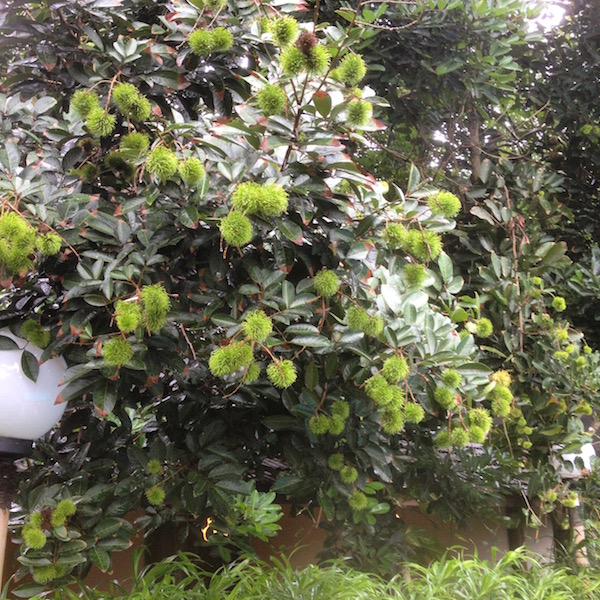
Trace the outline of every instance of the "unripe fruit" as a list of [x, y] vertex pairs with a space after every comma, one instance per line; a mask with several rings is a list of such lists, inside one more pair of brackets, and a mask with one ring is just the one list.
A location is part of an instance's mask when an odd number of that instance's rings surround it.
[[288, 195], [282, 186], [275, 184], [266, 184], [262, 185], [255, 182], [246, 182], [237, 186], [232, 196], [232, 205], [235, 210], [249, 214], [261, 214], [265, 216], [279, 216], [288, 208]]
[[333, 271], [325, 269], [316, 274], [313, 280], [313, 285], [316, 292], [320, 295], [326, 298], [330, 298], [338, 293], [340, 286], [340, 281], [338, 276]]
[[42, 549], [46, 545], [47, 539], [42, 529], [37, 525], [30, 523], [23, 526], [21, 533], [25, 546], [32, 549], [37, 550]]
[[344, 456], [340, 453], [336, 453], [329, 456], [328, 461], [328, 465], [330, 469], [335, 471], [339, 471], [343, 468], [344, 464]]
[[491, 321], [487, 318], [481, 318], [476, 321], [476, 333], [479, 337], [484, 338], [490, 337], [493, 332], [493, 326]]
[[126, 181], [128, 181], [132, 179], [135, 173], [135, 167], [127, 161], [126, 156], [120, 152], [111, 152], [105, 157], [104, 162], [106, 168], [113, 172], [116, 178]]
[[309, 74], [318, 76], [324, 74], [329, 67], [331, 57], [327, 48], [321, 45], [317, 45], [307, 54], [303, 54], [305, 69]]
[[461, 209], [461, 203], [458, 197], [449, 192], [442, 191], [433, 196], [428, 199], [428, 205], [433, 215], [440, 215], [447, 218], [453, 218], [457, 216]]
[[233, 342], [227, 346], [215, 349], [211, 354], [209, 360], [209, 369], [214, 376], [221, 377], [235, 372], [245, 366], [249, 366], [253, 360], [253, 356], [251, 346], [245, 342]]
[[350, 53], [343, 58], [335, 73], [335, 78], [344, 83], [350, 86], [356, 86], [364, 77], [367, 70], [363, 58], [359, 55]]
[[78, 90], [72, 95], [70, 106], [72, 111], [76, 113], [80, 117], [84, 119], [86, 118], [91, 110], [95, 108], [99, 108], [99, 96], [94, 92], [86, 90]]
[[384, 363], [382, 370], [382, 374], [389, 383], [398, 383], [406, 378], [410, 370], [407, 361], [401, 357], [394, 356], [387, 359]]
[[358, 477], [358, 472], [355, 467], [347, 465], [341, 468], [340, 473], [340, 477], [344, 483], [350, 484], [355, 482]]
[[178, 170], [182, 181], [191, 187], [195, 186], [201, 182], [205, 175], [205, 169], [199, 158], [194, 157], [190, 157], [179, 163]]
[[469, 438], [471, 442], [476, 443], [483, 443], [486, 435], [484, 431], [481, 427], [475, 426], [471, 426], [469, 429]]
[[563, 312], [566, 308], [566, 302], [564, 298], [559, 296], [557, 296], [553, 299], [552, 304], [553, 308], [558, 312]]
[[299, 49], [294, 46], [288, 46], [281, 52], [280, 59], [280, 65], [285, 76], [290, 77], [294, 77], [306, 69], [305, 56]]
[[365, 126], [370, 121], [372, 113], [372, 105], [368, 102], [364, 100], [355, 100], [348, 103], [347, 111], [346, 124], [352, 128], [360, 128]]
[[151, 153], [146, 162], [146, 170], [150, 173], [156, 175], [161, 182], [163, 182], [176, 173], [178, 168], [178, 160], [176, 155], [174, 152], [163, 146], [157, 146]]
[[512, 383], [512, 379], [510, 373], [505, 370], [500, 370], [495, 372], [491, 375], [490, 379], [500, 385], [507, 387]]
[[41, 585], [44, 585], [54, 580], [58, 577], [58, 572], [56, 566], [52, 565], [45, 565], [43, 566], [37, 566], [33, 568], [32, 573], [32, 577], [35, 582]]
[[252, 225], [249, 219], [244, 215], [237, 212], [232, 212], [222, 219], [220, 225], [221, 234], [226, 243], [231, 246], [240, 247], [249, 243], [252, 239], [254, 234]]
[[117, 301], [115, 304], [115, 314], [117, 325], [121, 332], [128, 333], [135, 331], [142, 322], [143, 318], [140, 305], [136, 302], [127, 302]]
[[469, 422], [472, 427], [478, 427], [482, 429], [486, 433], [490, 430], [492, 423], [492, 417], [486, 409], [482, 408], [473, 408], [468, 413], [468, 418]]
[[145, 154], [149, 147], [149, 137], [143, 133], [133, 132], [126, 135], [120, 140], [120, 150], [126, 154], [130, 154], [136, 157]]
[[287, 101], [284, 89], [277, 85], [272, 84], [268, 84], [260, 90], [257, 95], [257, 104], [265, 116], [280, 115], [284, 113], [285, 111]]
[[199, 29], [191, 32], [188, 38], [188, 43], [193, 54], [202, 57], [208, 56], [213, 50], [213, 36], [211, 31]]
[[423, 421], [425, 417], [425, 412], [422, 406], [418, 404], [414, 403], [408, 403], [405, 408], [405, 418], [407, 423], [417, 424]]
[[129, 83], [117, 83], [113, 90], [112, 98], [120, 111], [124, 116], [132, 118], [137, 121], [144, 121], [151, 115], [151, 105], [147, 98], [141, 94], [135, 86]]
[[61, 236], [55, 233], [48, 233], [37, 236], [36, 240], [36, 244], [38, 249], [41, 253], [45, 255], [50, 256], [57, 254], [60, 250], [62, 245], [62, 240]]
[[424, 261], [437, 258], [442, 250], [441, 236], [437, 232], [428, 230], [413, 229], [408, 232], [405, 244], [408, 250], [413, 256], [419, 260]]
[[402, 225], [398, 223], [388, 223], [385, 234], [388, 243], [391, 249], [406, 249], [408, 237], [408, 230]]
[[331, 420], [328, 416], [321, 414], [317, 415], [313, 415], [309, 420], [308, 425], [311, 431], [316, 435], [323, 435], [329, 432], [329, 429], [331, 424]]
[[102, 348], [102, 354], [106, 362], [111, 365], [120, 367], [129, 361], [133, 357], [134, 351], [132, 345], [126, 340], [120, 337], [115, 337], [107, 341]]
[[242, 324], [241, 328], [247, 339], [257, 342], [264, 342], [271, 333], [273, 329], [273, 325], [271, 320], [261, 309], [247, 314]]
[[273, 41], [275, 45], [282, 47], [286, 46], [292, 43], [297, 39], [299, 34], [298, 23], [293, 17], [286, 15], [282, 15], [270, 21], [268, 29], [271, 32]]
[[226, 52], [232, 47], [234, 39], [232, 33], [224, 27], [218, 27], [213, 30], [212, 35], [212, 51], [219, 52]]
[[452, 410], [456, 407], [457, 403], [456, 392], [449, 388], [442, 386], [437, 386], [434, 392], [434, 397], [437, 403], [443, 408], [448, 411]]
[[421, 287], [427, 275], [426, 269], [423, 264], [415, 263], [408, 263], [403, 268], [403, 277], [407, 287]]
[[267, 367], [267, 376], [273, 385], [278, 388], [284, 389], [289, 387], [296, 381], [297, 377], [296, 367], [291, 360], [284, 360], [270, 363]]
[[165, 499], [165, 492], [163, 488], [159, 486], [155, 486], [146, 490], [145, 495], [147, 499], [150, 504], [155, 506], [159, 506], [163, 504]]
[[100, 107], [94, 107], [88, 112], [86, 122], [86, 127], [91, 134], [97, 137], [107, 137], [113, 133], [116, 125], [116, 119], [115, 115], [109, 113]]
[[344, 420], [348, 418], [350, 413], [350, 407], [347, 401], [339, 399], [334, 401], [332, 405], [331, 410], [332, 415], [339, 417]]
[[346, 313], [346, 317], [348, 324], [349, 328], [356, 331], [362, 331], [368, 322], [369, 316], [363, 309], [357, 306], [352, 306], [347, 309]]
[[260, 365], [254, 361], [248, 365], [244, 378], [244, 384], [250, 384], [254, 382], [259, 378], [261, 370]]
[[159, 475], [163, 473], [163, 467], [160, 461], [156, 459], [152, 459], [148, 461], [146, 467], [146, 471], [151, 475]]
[[442, 373], [441, 380], [442, 378], [443, 383], [449, 387], [453, 388], [457, 388], [462, 382], [462, 376], [456, 370], [452, 369], [448, 369]]
[[149, 331], [154, 332], [160, 330], [165, 324], [167, 315], [171, 305], [170, 299], [167, 292], [161, 284], [155, 284], [148, 286], [144, 286], [141, 291], [140, 295], [140, 299], [147, 327]]
[[450, 436], [450, 441], [451, 445], [457, 448], [464, 448], [469, 442], [469, 432], [462, 428], [458, 427], [454, 428]]
[[368, 500], [366, 495], [362, 492], [356, 489], [352, 494], [348, 500], [348, 503], [351, 508], [356, 511], [361, 511], [367, 508], [368, 504]]
[[440, 448], [448, 448], [451, 444], [451, 438], [450, 433], [446, 430], [441, 430], [437, 435], [435, 439], [435, 445]]
[[345, 425], [345, 420], [338, 415], [334, 415], [330, 418], [329, 433], [333, 435], [340, 435], [344, 431]]
[[396, 409], [385, 409], [381, 415], [381, 426], [385, 433], [389, 435], [394, 435], [399, 433], [403, 430], [405, 422], [404, 416], [402, 412]]

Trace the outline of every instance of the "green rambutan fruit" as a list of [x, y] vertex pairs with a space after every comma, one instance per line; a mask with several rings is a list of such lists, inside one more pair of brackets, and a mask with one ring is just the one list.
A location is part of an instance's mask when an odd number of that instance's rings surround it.
[[316, 293], [326, 298], [329, 298], [337, 294], [340, 288], [340, 280], [336, 273], [327, 269], [323, 269], [316, 274], [313, 280], [313, 285]]
[[99, 107], [94, 107], [88, 111], [86, 122], [86, 127], [91, 134], [97, 137], [109, 137], [113, 132], [116, 125], [116, 116]]
[[369, 336], [373, 337], [377, 337], [383, 332], [384, 326], [384, 322], [383, 317], [376, 315], [378, 316], [369, 316], [367, 321], [363, 329], [364, 333]]
[[195, 157], [191, 157], [179, 162], [178, 171], [183, 182], [192, 187], [196, 186], [201, 182], [205, 175], [205, 170], [201, 160]]
[[448, 448], [451, 444], [451, 438], [450, 434], [447, 430], [439, 431], [435, 438], [434, 442], [437, 448]]
[[405, 419], [407, 423], [417, 424], [423, 421], [425, 417], [425, 412], [422, 405], [411, 402], [406, 405], [404, 412]]
[[248, 366], [244, 378], [244, 384], [250, 384], [254, 382], [259, 378], [261, 370], [259, 363], [253, 360]]
[[512, 378], [509, 372], [505, 370], [499, 370], [491, 374], [490, 379], [500, 385], [507, 387], [512, 383]]
[[280, 53], [280, 65], [285, 76], [289, 77], [293, 77], [306, 70], [305, 56], [296, 46], [288, 46]]
[[243, 367], [249, 367], [253, 361], [253, 355], [251, 345], [245, 342], [233, 342], [228, 345], [215, 349], [211, 354], [209, 360], [209, 369], [214, 376], [221, 377], [231, 374], [239, 370]]
[[32, 513], [29, 518], [29, 523], [33, 526], [41, 529], [44, 521], [42, 513], [39, 511], [35, 511], [37, 512]]
[[279, 216], [288, 208], [288, 195], [282, 186], [273, 183], [262, 185], [255, 182], [245, 182], [237, 186], [232, 196], [232, 206], [238, 211], [248, 214], [261, 214], [265, 216]]
[[552, 307], [558, 312], [563, 312], [566, 308], [566, 302], [564, 298], [559, 296], [555, 296], [557, 297], [554, 297], [552, 303]]
[[334, 401], [331, 408], [331, 412], [333, 416], [339, 417], [345, 420], [349, 417], [350, 411], [350, 407], [347, 401], [339, 399]]
[[163, 504], [165, 499], [165, 493], [164, 489], [160, 486], [153, 486], [145, 491], [145, 495], [147, 500], [150, 504], [155, 506], [159, 506]]
[[138, 156], [145, 155], [149, 147], [149, 137], [145, 134], [138, 132], [132, 132], [122, 137], [120, 143], [120, 150], [125, 156], [129, 157], [130, 155], [137, 158]]
[[74, 501], [70, 499], [64, 499], [59, 502], [57, 506], [52, 512], [51, 519], [51, 523], [53, 527], [58, 527], [64, 525], [68, 517], [72, 516], [76, 513], [77, 509]]
[[326, 415], [321, 414], [317, 415], [313, 415], [308, 421], [308, 425], [311, 431], [316, 435], [323, 435], [329, 432], [330, 427], [331, 423], [331, 419]]
[[128, 116], [136, 122], [140, 122], [148, 120], [152, 112], [152, 107], [150, 102], [144, 95], [140, 94], [138, 96], [131, 106], [129, 112]]
[[383, 375], [377, 374], [368, 379], [365, 383], [365, 393], [378, 404], [384, 404], [388, 402], [387, 393], [390, 387], [386, 379]]
[[333, 415], [330, 420], [329, 433], [332, 435], [340, 435], [344, 431], [345, 425], [345, 420], [337, 415]]
[[84, 163], [75, 173], [79, 175], [80, 179], [85, 183], [91, 183], [97, 179], [100, 172], [98, 166], [92, 163]]
[[29, 523], [23, 526], [21, 533], [25, 546], [34, 550], [42, 549], [46, 545], [47, 539], [45, 534], [40, 526]]
[[372, 105], [367, 101], [358, 99], [360, 100], [354, 100], [349, 103], [347, 107], [346, 126], [353, 128], [360, 128], [365, 126], [370, 121], [372, 113]]
[[489, 319], [484, 317], [477, 320], [475, 324], [476, 324], [476, 333], [479, 337], [483, 338], [487, 338], [491, 336], [493, 332], [493, 327], [492, 323]]
[[509, 388], [501, 384], [497, 384], [490, 392], [491, 397], [504, 400], [510, 403], [513, 399], [513, 395]]
[[324, 45], [316, 45], [306, 54], [303, 53], [304, 59], [305, 69], [309, 74], [317, 76], [324, 74], [328, 70], [331, 58], [329, 51]]
[[58, 577], [58, 573], [57, 569], [55, 565], [50, 564], [50, 565], [37, 566], [33, 567], [32, 572], [32, 577], [35, 582], [41, 585], [45, 585], [53, 581]]
[[162, 183], [177, 172], [179, 162], [175, 153], [164, 146], [157, 146], [150, 154], [146, 161], [146, 170], [150, 173], [156, 175]]
[[100, 106], [98, 96], [95, 92], [87, 90], [77, 90], [73, 95], [71, 99], [70, 106], [71, 110], [81, 118], [85, 120], [91, 110]]
[[443, 383], [447, 386], [451, 388], [457, 388], [462, 382], [462, 377], [460, 373], [453, 369], [447, 369], [442, 373], [441, 378]]
[[345, 55], [336, 71], [336, 79], [349, 86], [356, 86], [364, 77], [367, 71], [365, 63], [361, 55], [350, 53]]
[[452, 447], [458, 448], [462, 448], [466, 447], [469, 442], [470, 437], [469, 432], [464, 429], [460, 427], [457, 427], [452, 430], [450, 437], [450, 443]]
[[344, 466], [344, 456], [340, 453], [335, 453], [330, 455], [328, 459], [328, 465], [331, 470], [336, 471], [340, 471]]
[[427, 277], [427, 272], [425, 266], [419, 263], [407, 263], [403, 268], [403, 278], [408, 288], [420, 288]]
[[188, 37], [188, 44], [193, 54], [202, 57], [208, 56], [214, 49], [213, 42], [214, 40], [212, 31], [201, 29], [197, 29], [190, 33]]
[[491, 408], [492, 414], [497, 417], [505, 418], [510, 415], [511, 405], [510, 401], [500, 397], [496, 397], [492, 399]]
[[399, 386], [391, 385], [389, 389], [387, 396], [388, 396], [388, 404], [387, 408], [402, 411], [404, 408], [406, 398], [403, 390]]
[[290, 360], [281, 360], [283, 361], [272, 362], [267, 367], [267, 375], [272, 384], [276, 387], [282, 389], [290, 387], [297, 380], [297, 374], [295, 364]]
[[161, 284], [153, 284], [155, 285], [144, 286], [141, 291], [140, 296], [141, 303], [148, 330], [152, 332], [160, 330], [165, 324], [166, 318], [171, 306], [171, 302], [167, 292]]
[[582, 369], [586, 364], [586, 358], [583, 356], [579, 356], [575, 361], [575, 365], [577, 369]]
[[240, 247], [249, 243], [252, 239], [254, 235], [252, 224], [246, 216], [237, 212], [232, 212], [221, 220], [220, 227], [221, 234], [226, 243], [231, 246]]
[[467, 414], [468, 420], [471, 427], [478, 427], [482, 429], [486, 435], [491, 428], [492, 424], [492, 417], [488, 411], [484, 408], [474, 408], [469, 410]]
[[273, 328], [272, 320], [261, 310], [257, 310], [247, 314], [241, 326], [243, 332], [247, 339], [256, 342], [264, 342], [272, 332]]
[[434, 392], [434, 397], [436, 402], [443, 408], [448, 411], [452, 410], [456, 407], [457, 403], [456, 392], [448, 387], [442, 386], [437, 386]]
[[408, 237], [408, 230], [404, 226], [399, 223], [389, 222], [386, 227], [385, 236], [389, 246], [392, 249], [406, 249]]
[[112, 94], [112, 99], [121, 113], [125, 116], [130, 116], [131, 109], [137, 100], [139, 95], [139, 91], [133, 84], [121, 82], [114, 86]]
[[409, 366], [405, 358], [394, 356], [385, 360], [382, 370], [382, 374], [389, 383], [398, 383], [406, 378], [410, 370]]
[[274, 44], [280, 47], [287, 46], [292, 43], [298, 38], [299, 32], [298, 23], [296, 19], [287, 15], [281, 15], [270, 21], [269, 28]]
[[361, 511], [366, 509], [368, 505], [368, 500], [366, 495], [362, 492], [358, 490], [354, 490], [352, 494], [348, 499], [348, 503], [351, 508], [356, 511]]
[[450, 219], [457, 216], [461, 209], [461, 203], [458, 197], [449, 192], [442, 191], [428, 198], [428, 206], [433, 215], [439, 215]]
[[343, 482], [347, 484], [352, 484], [357, 480], [358, 476], [358, 472], [355, 467], [348, 465], [344, 465], [340, 470], [340, 477]]
[[225, 52], [231, 49], [234, 41], [233, 34], [227, 29], [223, 27], [216, 27], [212, 32], [212, 51], [219, 52]]
[[157, 459], [150, 459], [146, 466], [146, 470], [148, 474], [153, 475], [161, 475], [163, 472], [163, 466], [161, 462]]
[[480, 444], [485, 441], [486, 434], [484, 430], [480, 427], [476, 426], [471, 426], [468, 431], [469, 435], [469, 439], [471, 442]]
[[39, 348], [46, 348], [50, 342], [50, 332], [46, 330], [34, 319], [26, 319], [21, 326], [21, 333], [24, 338]]
[[381, 415], [381, 426], [385, 433], [389, 435], [394, 435], [399, 433], [404, 429], [405, 421], [404, 415], [402, 411], [395, 409], [384, 409]]
[[134, 353], [133, 346], [126, 340], [120, 337], [115, 337], [108, 340], [102, 347], [102, 354], [106, 362], [111, 365], [119, 367], [125, 364], [133, 357]]
[[369, 316], [367, 312], [363, 309], [357, 306], [352, 306], [347, 309], [346, 314], [346, 319], [348, 323], [349, 328], [356, 331], [363, 331], [369, 320]]
[[11, 211], [5, 213], [0, 216], [0, 237], [8, 239], [13, 239], [25, 236], [31, 227], [27, 221], [19, 214]]
[[285, 90], [280, 86], [273, 84], [268, 84], [257, 93], [257, 102], [258, 106], [265, 116], [280, 115], [285, 112], [287, 101]]
[[266, 216], [279, 216], [288, 209], [288, 194], [282, 186], [271, 183], [262, 185], [262, 190], [260, 200], [259, 212]]
[[566, 351], [565, 351], [559, 350], [561, 351], [557, 351], [554, 353], [554, 357], [559, 360], [564, 360], [568, 359], [569, 355]]
[[143, 320], [142, 311], [140, 305], [136, 302], [129, 302], [117, 301], [115, 304], [115, 314], [117, 326], [121, 332], [128, 333], [135, 331], [141, 324]]
[[62, 240], [61, 236], [55, 233], [47, 233], [36, 236], [36, 245], [38, 250], [43, 254], [47, 256], [51, 256], [55, 255], [60, 251], [62, 244]]
[[408, 232], [406, 240], [406, 246], [410, 253], [417, 259], [421, 261], [427, 261], [438, 257], [442, 249], [442, 243], [440, 234], [434, 231], [428, 230], [413, 229]]

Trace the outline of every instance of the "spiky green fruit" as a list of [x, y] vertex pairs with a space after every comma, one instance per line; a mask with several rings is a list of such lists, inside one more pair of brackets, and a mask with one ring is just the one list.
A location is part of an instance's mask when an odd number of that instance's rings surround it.
[[564, 351], [560, 350], [562, 351], [557, 351], [554, 353], [554, 357], [559, 360], [564, 360], [568, 359], [569, 355], [566, 351]]
[[156, 175], [159, 180], [163, 182], [176, 173], [178, 168], [179, 162], [175, 153], [169, 149], [163, 146], [157, 146], [150, 154], [146, 161], [146, 170], [150, 173]]
[[285, 76], [290, 77], [296, 76], [306, 70], [305, 55], [296, 46], [288, 46], [280, 53], [280, 65]]
[[284, 389], [289, 387], [296, 381], [297, 377], [296, 367], [291, 360], [284, 360], [270, 363], [267, 367], [267, 376], [273, 385], [278, 388]]
[[284, 114], [287, 102], [285, 90], [279, 86], [274, 84], [268, 84], [260, 90], [257, 95], [257, 102], [258, 106], [265, 116], [278, 115]]
[[469, 423], [472, 427], [478, 427], [482, 429], [486, 434], [491, 429], [492, 423], [492, 417], [489, 413], [485, 408], [474, 408], [469, 410], [467, 414]]
[[231, 344], [215, 349], [211, 354], [209, 358], [209, 368], [212, 374], [217, 377], [222, 377], [233, 373], [239, 370], [243, 367], [247, 367], [253, 362], [253, 355], [251, 346], [245, 342], [232, 342]]
[[441, 252], [442, 248], [442, 243], [440, 234], [434, 231], [428, 230], [413, 229], [408, 232], [405, 244], [409, 252], [417, 259], [421, 261], [427, 261], [437, 258]]
[[344, 466], [344, 456], [340, 453], [335, 453], [330, 455], [328, 459], [328, 465], [330, 469], [336, 471], [340, 471]]
[[552, 307], [558, 312], [563, 312], [566, 308], [566, 302], [564, 298], [559, 296], [555, 296], [552, 302]]
[[155, 486], [150, 488], [145, 491], [145, 495], [147, 500], [150, 504], [155, 506], [159, 506], [163, 504], [165, 499], [165, 493], [164, 489], [160, 486]]
[[484, 430], [480, 427], [476, 426], [471, 426], [468, 431], [469, 435], [469, 439], [471, 442], [480, 444], [485, 441], [486, 434]]
[[408, 263], [403, 268], [403, 278], [407, 286], [410, 287], [420, 288], [424, 282], [427, 276], [427, 272], [425, 266], [419, 263]]
[[344, 431], [345, 427], [345, 420], [337, 415], [333, 415], [330, 420], [329, 433], [333, 435], [340, 435]]
[[235, 210], [249, 214], [260, 214], [266, 216], [280, 216], [288, 207], [288, 194], [282, 186], [272, 183], [263, 185], [255, 182], [245, 182], [237, 186], [232, 196], [232, 205]]
[[404, 411], [405, 419], [407, 423], [417, 424], [423, 421], [425, 417], [425, 412], [423, 408], [420, 404], [412, 403], [412, 402], [407, 404]]
[[364, 77], [367, 71], [365, 63], [361, 55], [350, 53], [345, 55], [339, 66], [335, 71], [335, 78], [345, 84], [351, 86], [356, 86]]
[[205, 175], [205, 170], [201, 160], [195, 157], [190, 157], [180, 162], [178, 168], [179, 174], [183, 182], [192, 187], [197, 186], [203, 179]]
[[450, 437], [450, 442], [453, 447], [458, 448], [462, 448], [466, 447], [470, 440], [469, 432], [461, 427], [457, 427], [452, 430]]
[[491, 321], [487, 318], [483, 317], [476, 321], [476, 333], [479, 337], [483, 338], [487, 338], [491, 336], [493, 332], [493, 326]]
[[453, 369], [447, 369], [442, 373], [441, 378], [443, 383], [447, 386], [451, 388], [457, 388], [462, 382], [462, 375]]
[[367, 321], [363, 328], [364, 333], [369, 336], [373, 337], [377, 337], [383, 332], [384, 326], [384, 318], [378, 315], [373, 316], [369, 316]]
[[443, 408], [448, 411], [452, 410], [456, 407], [457, 403], [456, 391], [444, 386], [437, 386], [434, 392], [434, 397], [437, 403]]
[[50, 332], [46, 330], [34, 319], [26, 319], [21, 326], [21, 333], [23, 337], [39, 348], [46, 348], [50, 342]]
[[340, 286], [340, 280], [336, 273], [327, 269], [323, 269], [315, 275], [313, 282], [314, 290], [320, 295], [326, 298], [330, 298], [338, 293]]
[[233, 34], [229, 30], [224, 27], [216, 27], [212, 32], [212, 50], [215, 52], [225, 52], [231, 49], [234, 41]]
[[345, 420], [349, 417], [350, 411], [350, 407], [347, 401], [339, 399], [334, 401], [331, 408], [331, 412], [333, 416], [337, 416]]
[[143, 318], [141, 307], [137, 302], [129, 302], [117, 301], [115, 304], [115, 314], [117, 326], [122, 332], [127, 333], [133, 332], [141, 325]]
[[343, 482], [347, 484], [352, 484], [357, 480], [358, 476], [358, 472], [355, 467], [348, 465], [344, 465], [340, 470], [340, 477]]
[[441, 191], [428, 199], [428, 206], [433, 215], [440, 215], [446, 218], [453, 218], [457, 216], [461, 209], [461, 203], [458, 197], [449, 192]]
[[102, 354], [106, 362], [111, 365], [119, 367], [125, 364], [133, 357], [134, 353], [133, 346], [126, 340], [120, 337], [115, 337], [107, 341], [102, 348]]
[[188, 44], [193, 54], [202, 57], [208, 56], [213, 50], [213, 35], [212, 31], [201, 29], [192, 31], [188, 37]]
[[378, 404], [384, 404], [388, 402], [390, 398], [387, 398], [388, 391], [390, 387], [386, 379], [383, 375], [377, 374], [368, 379], [365, 383], [365, 393]]
[[498, 384], [508, 387], [512, 382], [512, 378], [509, 372], [505, 370], [499, 370], [491, 374], [490, 379]]
[[399, 433], [404, 429], [405, 419], [403, 412], [397, 409], [389, 408], [391, 409], [384, 409], [381, 415], [381, 426], [385, 433], [389, 435], [394, 435]]
[[41, 253], [45, 255], [50, 256], [57, 254], [60, 250], [62, 245], [62, 240], [61, 236], [55, 233], [45, 233], [37, 236], [36, 241], [36, 245], [38, 249]]
[[402, 224], [390, 222], [386, 226], [385, 236], [389, 246], [392, 249], [406, 249], [408, 237], [408, 231]]
[[331, 58], [329, 51], [324, 45], [316, 45], [306, 54], [303, 53], [304, 59], [305, 69], [309, 74], [317, 76], [322, 75], [328, 70]]
[[130, 155], [134, 157], [145, 155], [148, 150], [150, 141], [148, 135], [138, 132], [132, 132], [121, 138], [120, 145], [120, 149], [126, 156]]
[[252, 239], [254, 235], [252, 224], [246, 215], [236, 212], [232, 212], [222, 219], [220, 225], [220, 231], [223, 238], [226, 243], [231, 246], [240, 247], [247, 245]]
[[33, 567], [32, 572], [32, 577], [35, 582], [41, 585], [45, 585], [57, 579], [58, 575], [58, 571], [55, 565], [50, 564], [50, 565], [37, 566]]
[[250, 384], [254, 382], [259, 378], [261, 370], [260, 366], [257, 362], [253, 361], [247, 367], [246, 372], [244, 378], [244, 384]]
[[51, 523], [53, 527], [58, 527], [64, 525], [68, 517], [72, 516], [76, 513], [77, 509], [74, 501], [70, 499], [62, 499], [58, 504], [52, 512], [51, 519]]
[[140, 121], [146, 120], [150, 116], [151, 110], [151, 106], [146, 97], [142, 95], [134, 85], [129, 83], [117, 83], [113, 90], [112, 99], [122, 114], [135, 120]]
[[406, 359], [397, 356], [393, 356], [385, 360], [382, 370], [382, 374], [389, 383], [398, 383], [406, 378], [410, 369]]
[[117, 178], [125, 181], [129, 181], [133, 179], [135, 172], [135, 166], [128, 161], [125, 154], [124, 154], [119, 151], [115, 151], [107, 154], [104, 160], [105, 167], [111, 171]]
[[248, 313], [245, 317], [241, 327], [247, 339], [257, 342], [264, 342], [272, 332], [273, 328], [272, 320], [261, 310], [259, 310]]
[[356, 511], [362, 511], [366, 509], [368, 505], [368, 499], [366, 495], [362, 492], [356, 489], [348, 499], [348, 503], [351, 508]]
[[273, 42], [278, 46], [282, 47], [287, 46], [292, 43], [298, 38], [299, 32], [298, 23], [296, 19], [287, 15], [282, 15], [270, 21], [268, 28], [272, 36]]
[[171, 306], [171, 302], [168, 294], [162, 284], [153, 284], [155, 285], [144, 286], [141, 291], [140, 295], [140, 299], [146, 324], [149, 331], [154, 332], [160, 330], [165, 324], [167, 315]]
[[94, 107], [88, 112], [86, 120], [86, 127], [91, 134], [97, 137], [109, 137], [113, 132], [116, 125], [116, 116], [99, 107]]
[[446, 430], [441, 430], [437, 435], [434, 440], [436, 447], [441, 448], [448, 448], [451, 444], [451, 438], [450, 433]]
[[321, 414], [317, 415], [313, 415], [308, 421], [308, 425], [311, 431], [316, 435], [323, 435], [329, 432], [330, 427], [331, 423], [331, 419], [326, 415]]
[[146, 466], [146, 470], [148, 474], [153, 475], [161, 475], [163, 472], [163, 465], [159, 460], [155, 459], [150, 459]]
[[46, 545], [47, 539], [45, 534], [41, 527], [33, 523], [29, 523], [24, 525], [21, 531], [21, 535], [25, 546], [34, 550], [38, 550], [43, 548]]
[[356, 331], [363, 331], [369, 319], [368, 313], [363, 309], [357, 306], [352, 306], [347, 309], [346, 314], [346, 318], [349, 328]]
[[92, 163], [84, 163], [79, 169], [74, 172], [79, 175], [79, 176], [84, 183], [91, 183], [95, 181], [98, 177], [100, 172], [98, 166]]
[[513, 399], [513, 395], [509, 388], [501, 384], [497, 384], [491, 391], [490, 394], [492, 398], [501, 399], [506, 401], [510, 403]]
[[491, 409], [493, 416], [505, 418], [510, 415], [511, 405], [510, 401], [503, 398], [493, 398], [491, 405]]
[[358, 99], [360, 100], [353, 100], [348, 104], [347, 109], [346, 124], [352, 128], [362, 128], [370, 121], [372, 113], [372, 105], [367, 101]]
[[70, 104], [71, 110], [77, 114], [81, 119], [86, 119], [90, 111], [95, 108], [99, 108], [99, 97], [95, 92], [87, 90], [77, 90], [72, 96]]

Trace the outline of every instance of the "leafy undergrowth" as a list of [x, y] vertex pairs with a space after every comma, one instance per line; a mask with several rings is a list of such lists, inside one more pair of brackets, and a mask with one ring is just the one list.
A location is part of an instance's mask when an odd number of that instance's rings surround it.
[[268, 563], [247, 559], [233, 564], [214, 573], [208, 573], [195, 562], [192, 555], [182, 554], [142, 570], [136, 579], [131, 592], [125, 592], [121, 586], [115, 583], [112, 592], [100, 592], [83, 586], [80, 591], [62, 590], [54, 592], [53, 600], [73, 600], [77, 598], [92, 600], [337, 600], [570, 600], [594, 600], [600, 597], [600, 573], [589, 569], [574, 572], [562, 567], [541, 564], [536, 557], [523, 549], [508, 553], [493, 563], [476, 558], [443, 558], [426, 567], [411, 563], [402, 564], [400, 574], [390, 581], [386, 581], [375, 575], [348, 569], [338, 562], [295, 570], [286, 558], [273, 559]]

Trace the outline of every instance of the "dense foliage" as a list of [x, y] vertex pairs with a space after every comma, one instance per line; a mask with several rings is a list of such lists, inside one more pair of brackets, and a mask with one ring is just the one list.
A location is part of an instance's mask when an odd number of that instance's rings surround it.
[[[70, 366], [60, 400], [69, 404], [64, 420], [37, 448], [21, 485], [22, 573], [31, 571], [38, 586], [61, 583], [94, 565], [109, 571], [112, 551], [128, 547], [134, 527], [145, 532], [172, 522], [181, 538], [216, 547], [224, 558], [254, 536], [265, 538], [277, 531], [276, 493], [333, 522], [338, 550], [361, 547], [357, 562], [390, 569], [406, 543], [393, 509], [402, 496], [414, 497], [430, 510], [458, 520], [500, 502], [503, 494], [524, 491], [550, 511], [556, 502], [574, 504], [573, 490], [562, 482], [552, 456], [586, 441], [581, 415], [591, 412], [598, 357], [562, 316], [567, 304], [557, 289], [569, 261], [545, 224], [564, 215], [554, 198], [562, 182], [522, 157], [519, 140], [493, 154], [481, 147], [493, 127], [511, 129], [497, 111], [525, 130], [534, 120], [515, 83], [532, 84], [517, 61], [529, 59], [535, 43], [520, 2], [492, 3], [423, 3], [345, 7], [320, 20], [318, 6], [281, 2], [84, 0], [80, 2], [9, 3], [0, 16], [2, 58], [0, 184], [3, 191], [0, 219], [3, 321], [34, 344], [51, 333], [44, 355], [63, 354]], [[390, 38], [405, 48], [395, 71], [384, 63]], [[381, 120], [389, 100], [394, 127], [388, 140]], [[387, 163], [373, 145], [386, 146], [401, 162]], [[444, 131], [446, 148], [437, 153], [432, 145], [438, 130]], [[468, 214], [453, 237], [461, 209]], [[431, 41], [431, 30], [449, 39]], [[377, 92], [375, 77], [388, 86]]]

